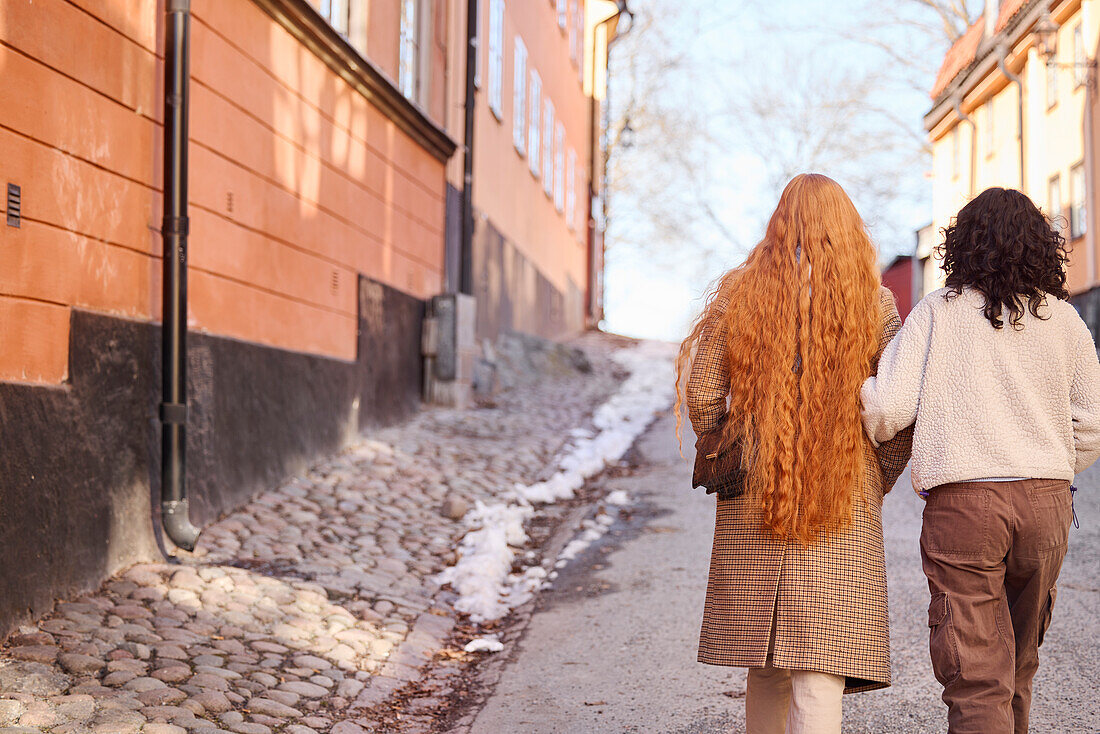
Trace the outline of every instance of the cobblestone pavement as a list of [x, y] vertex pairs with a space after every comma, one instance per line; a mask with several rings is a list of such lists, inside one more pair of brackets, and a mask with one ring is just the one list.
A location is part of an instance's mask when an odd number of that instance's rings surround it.
[[[389, 730], [376, 713], [394, 691], [415, 682], [428, 662], [444, 650], [458, 617], [450, 606], [454, 596], [432, 579], [455, 559], [454, 548], [466, 529], [459, 520], [474, 501], [495, 499], [519, 483], [542, 479], [574, 427], [588, 427], [591, 412], [615, 389], [619, 376], [609, 356], [621, 343], [609, 337], [590, 335], [579, 341], [593, 368], [584, 374], [562, 359], [547, 361], [538, 380], [522, 380], [490, 402], [467, 410], [426, 409], [403, 425], [381, 430], [205, 529], [194, 554], [182, 554], [178, 562], [137, 565], [108, 581], [97, 593], [58, 604], [52, 615], [13, 634], [0, 655], [0, 734], [21, 732], [182, 734], [189, 731], [249, 734], [329, 732], [339, 734]], [[434, 698], [404, 716], [401, 731], [429, 731]]]

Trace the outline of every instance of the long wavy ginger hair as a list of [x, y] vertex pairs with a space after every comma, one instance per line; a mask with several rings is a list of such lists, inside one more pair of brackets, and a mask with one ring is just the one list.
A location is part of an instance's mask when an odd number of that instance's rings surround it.
[[764, 526], [780, 537], [806, 544], [849, 523], [856, 498], [865, 496], [863, 465], [865, 442], [860, 416], [859, 390], [877, 351], [879, 332], [877, 256], [863, 221], [841, 185], [821, 174], [802, 174], [786, 186], [761, 242], [753, 249], [743, 265], [726, 273], [710, 290], [704, 308], [681, 347], [677, 363], [677, 415], [679, 424], [686, 380], [707, 325], [716, 325], [708, 333], [723, 335], [731, 380], [730, 418], [725, 425], [724, 443], [740, 440], [748, 468], [745, 491], [761, 505]]

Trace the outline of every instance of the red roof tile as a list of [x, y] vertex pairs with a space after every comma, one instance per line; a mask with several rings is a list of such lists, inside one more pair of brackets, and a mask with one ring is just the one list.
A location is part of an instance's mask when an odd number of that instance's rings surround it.
[[1001, 5], [995, 29], [996, 33], [1004, 29], [1015, 14], [1027, 4], [1027, 0], [1001, 0]]
[[[946, 55], [940, 69], [930, 96], [935, 100], [944, 91], [955, 77], [970, 65], [982, 40], [984, 20], [980, 17], [952, 46]], [[1010, 7], [1023, 0], [1010, 0], [1006, 3], [1005, 8]]]

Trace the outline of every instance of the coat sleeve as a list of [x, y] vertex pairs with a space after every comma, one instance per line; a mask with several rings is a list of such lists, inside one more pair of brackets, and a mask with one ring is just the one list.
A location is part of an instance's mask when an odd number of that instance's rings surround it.
[[695, 433], [699, 435], [716, 427], [728, 410], [727, 403], [731, 383], [727, 350], [727, 342], [722, 318], [728, 306], [728, 301], [720, 299], [713, 304], [701, 334], [686, 388], [686, 400], [689, 419]]
[[875, 447], [891, 439], [903, 429], [913, 424], [916, 418], [920, 392], [931, 332], [931, 313], [927, 306], [918, 304], [905, 323], [886, 347], [878, 365], [877, 374], [867, 379], [861, 389], [862, 417], [865, 430]]
[[1076, 452], [1075, 473], [1080, 473], [1100, 457], [1100, 366], [1095, 345], [1086, 326], [1081, 322], [1070, 397], [1071, 401], [1073, 432]]
[[[891, 438], [877, 445], [875, 452], [883, 478], [883, 494], [889, 493], [910, 460], [913, 437], [913, 426], [910, 424], [899, 431]], [[893, 296], [889, 290], [883, 288], [881, 297], [882, 327], [878, 351], [875, 361], [875, 372], [878, 373], [878, 366], [885, 350], [902, 328], [901, 320]]]

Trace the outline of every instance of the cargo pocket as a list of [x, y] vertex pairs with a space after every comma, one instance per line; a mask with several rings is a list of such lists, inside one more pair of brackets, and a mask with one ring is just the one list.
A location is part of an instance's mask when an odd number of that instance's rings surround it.
[[1038, 632], [1037, 646], [1041, 646], [1044, 640], [1046, 632], [1049, 627], [1052, 620], [1052, 613], [1057, 595], [1057, 589], [1056, 586], [1050, 589], [1047, 601], [1041, 617]]
[[948, 597], [945, 592], [933, 593], [929, 609], [929, 620], [930, 636], [929, 640], [930, 654], [935, 677], [945, 687], [960, 676], [960, 662]]

